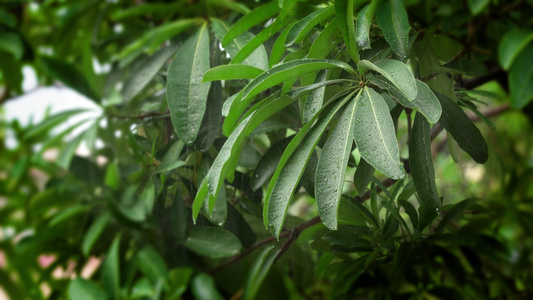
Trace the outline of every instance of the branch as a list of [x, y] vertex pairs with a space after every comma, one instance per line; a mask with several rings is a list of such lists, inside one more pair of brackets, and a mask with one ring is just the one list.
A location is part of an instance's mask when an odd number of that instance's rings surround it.
[[506, 79], [507, 77], [506, 78], [507, 73], [500, 68], [498, 67], [491, 70], [485, 75], [484, 75], [460, 82], [459, 83], [458, 85], [463, 88], [469, 90], [473, 89], [484, 84], [493, 80], [501, 78]]

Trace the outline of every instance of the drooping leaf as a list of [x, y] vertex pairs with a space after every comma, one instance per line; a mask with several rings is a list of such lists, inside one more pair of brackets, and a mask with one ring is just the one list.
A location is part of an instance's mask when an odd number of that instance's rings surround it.
[[191, 288], [192, 292], [196, 299], [206, 299], [219, 300], [223, 300], [224, 298], [218, 291], [215, 285], [215, 283], [212, 277], [204, 273], [200, 273], [194, 277], [191, 284]]
[[363, 92], [356, 106], [354, 132], [354, 137], [361, 156], [371, 165], [376, 169], [386, 175], [394, 179], [403, 179], [405, 176], [405, 172], [399, 159], [399, 150], [396, 138], [393, 121], [387, 105], [382, 97], [371, 88], [365, 87]]
[[91, 281], [78, 277], [70, 282], [67, 289], [68, 297], [69, 300], [96, 300], [109, 299], [104, 291], [94, 283]]
[[89, 98], [97, 103], [100, 103], [101, 99], [99, 95], [90, 84], [89, 82], [82, 72], [72, 65], [58, 58], [53, 57], [41, 56], [41, 63], [44, 70], [49, 76], [62, 82], [73, 89]]
[[212, 258], [223, 258], [238, 254], [242, 247], [240, 240], [232, 233], [224, 229], [216, 227], [199, 227], [191, 229], [184, 243], [185, 246], [198, 254]]
[[376, 20], [383, 33], [384, 38], [396, 54], [403, 58], [407, 57], [409, 50], [409, 32], [411, 28], [409, 24], [407, 13], [403, 5], [402, 0], [385, 0], [379, 4], [376, 13]]
[[359, 63], [359, 56], [357, 47], [356, 42], [356, 38], [354, 21], [353, 14], [353, 0], [335, 0], [335, 12], [337, 23], [339, 27], [341, 32], [347, 49], [350, 56], [355, 63]]
[[321, 112], [316, 114], [298, 133], [287, 147], [277, 168], [270, 182], [264, 202], [264, 213], [263, 217], [265, 224], [276, 237], [279, 237], [280, 232], [284, 222], [291, 197], [304, 171], [306, 164], [321, 136], [332, 118], [341, 107], [349, 100], [353, 97], [353, 92], [341, 101], [333, 105], [328, 105], [324, 106]]
[[125, 82], [121, 92], [124, 101], [128, 102], [140, 93], [142, 90], [154, 77], [159, 71], [165, 62], [178, 50], [179, 44], [177, 43], [171, 43], [171, 44], [159, 50], [145, 60], [142, 64]]
[[362, 74], [368, 69], [372, 70], [381, 74], [395, 86], [399, 91], [403, 93], [408, 100], [411, 101], [415, 99], [417, 95], [417, 85], [414, 77], [405, 64], [399, 61], [388, 59], [382, 59], [373, 63], [362, 59], [358, 65], [358, 68]]
[[533, 32], [524, 30], [513, 30], [506, 33], [501, 40], [499, 45], [498, 52], [498, 59], [500, 64], [504, 70], [509, 70], [517, 56], [520, 54], [533, 39]]
[[[302, 121], [304, 124], [307, 123], [322, 106], [324, 99], [325, 90], [326, 86], [324, 85], [317, 88], [312, 91], [307, 97], [303, 106]], [[316, 84], [324, 83], [327, 78], [327, 70], [321, 70], [318, 74], [315, 83]]]
[[[268, 57], [265, 48], [262, 44], [252, 52], [242, 63], [264, 70], [268, 69]], [[224, 48], [230, 56], [230, 57], [234, 58], [241, 50], [245, 45], [255, 37], [251, 32], [245, 32], [239, 36], [232, 41], [227, 45]], [[218, 19], [212, 18], [211, 21], [213, 31], [218, 40], [222, 40], [230, 27], [223, 21]]]
[[371, 182], [374, 172], [374, 167], [367, 162], [361, 157], [361, 158], [354, 175], [354, 184], [358, 193], [361, 198], [366, 191], [369, 183]]
[[331, 230], [337, 230], [338, 209], [343, 189], [347, 164], [350, 156], [353, 143], [354, 122], [356, 103], [362, 94], [361, 90], [354, 99], [345, 108], [322, 150], [318, 163], [315, 180], [315, 196], [318, 208], [318, 212], [323, 223]]
[[414, 121], [413, 126], [409, 140], [409, 164], [415, 186], [418, 194], [422, 200], [424, 209], [421, 211], [422, 219], [432, 219], [437, 216], [437, 211], [441, 205], [435, 180], [435, 172], [432, 158], [431, 149], [430, 126], [423, 116], [417, 113]]
[[460, 107], [447, 97], [441, 94], [437, 93], [437, 96], [441, 104], [443, 111], [439, 122], [453, 137], [460, 147], [472, 157], [476, 162], [481, 164], [487, 161], [488, 157], [488, 147], [484, 139], [479, 130], [472, 122]]
[[511, 68], [509, 75], [509, 85], [511, 97], [511, 103], [512, 107], [519, 109], [524, 107], [530, 103], [533, 99], [533, 65], [530, 63], [533, 59], [533, 44], [531, 44], [524, 49], [520, 55], [519, 54]]
[[288, 47], [296, 43], [300, 43], [310, 30], [318, 24], [334, 15], [335, 9], [333, 5], [331, 5], [324, 8], [319, 9], [310, 14], [306, 17], [298, 21], [291, 26], [287, 34], [285, 41], [285, 46]]
[[378, 0], [372, 0], [372, 2], [363, 8], [359, 13], [357, 17], [356, 28], [356, 40], [359, 47], [363, 50], [370, 49], [370, 39], [369, 35], [371, 22], [374, 17], [377, 8], [380, 1]]
[[257, 68], [249, 65], [241, 64], [232, 64], [228, 65], [222, 65], [212, 68], [206, 72], [203, 76], [202, 82], [222, 80], [247, 79], [252, 79], [263, 73], [263, 70]]
[[207, 24], [204, 24], [197, 32], [188, 39], [178, 51], [175, 57], [169, 66], [166, 92], [172, 123], [179, 137], [187, 144], [192, 144], [196, 138], [198, 132], [205, 112], [207, 98], [210, 87], [210, 82], [201, 83], [203, 74], [209, 70], [209, 39], [207, 29]]
[[223, 47], [225, 47], [232, 41], [240, 35], [245, 32], [251, 28], [268, 19], [274, 15], [279, 12], [280, 8], [276, 2], [274, 1], [259, 7], [253, 10], [238, 20], [227, 32], [224, 37], [221, 41]]
[[418, 92], [416, 97], [412, 101], [408, 101], [403, 94], [399, 93], [394, 93], [394, 90], [390, 90], [393, 92], [391, 94], [397, 99], [400, 104], [404, 106], [412, 109], [424, 115], [430, 124], [434, 124], [438, 122], [441, 116], [442, 112], [442, 108], [439, 101], [431, 89], [423, 82], [417, 79], [416, 84]]
[[120, 261], [119, 250], [120, 244], [121, 234], [117, 234], [111, 245], [104, 261], [102, 265], [102, 282], [104, 287], [107, 292], [113, 299], [117, 299], [121, 298], [120, 283]]
[[275, 260], [280, 251], [279, 249], [275, 249], [274, 245], [270, 245], [263, 250], [256, 259], [250, 270], [250, 272], [248, 275], [244, 293], [243, 300], [251, 299], [255, 299], [257, 293], [259, 289]]

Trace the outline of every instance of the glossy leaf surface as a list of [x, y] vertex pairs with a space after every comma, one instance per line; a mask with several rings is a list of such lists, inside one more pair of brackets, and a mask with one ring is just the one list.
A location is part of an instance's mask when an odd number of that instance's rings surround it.
[[386, 0], [381, 2], [376, 11], [376, 20], [383, 33], [384, 38], [398, 56], [403, 58], [407, 57], [409, 50], [409, 32], [411, 28], [408, 19], [407, 13], [403, 5], [402, 0]]
[[356, 38], [354, 21], [353, 14], [353, 7], [354, 5], [353, 0], [335, 0], [334, 4], [335, 6], [335, 12], [337, 23], [339, 27], [341, 32], [347, 49], [350, 56], [355, 63], [359, 63], [359, 56], [357, 47], [356, 42]]
[[263, 70], [257, 68], [249, 65], [241, 64], [232, 64], [230, 65], [222, 65], [209, 69], [203, 76], [202, 82], [222, 80], [248, 79], [252, 79], [263, 73]]
[[367, 60], [362, 60], [358, 65], [358, 70], [362, 73], [369, 69], [379, 73], [392, 83], [399, 91], [403, 93], [406, 98], [410, 101], [414, 100], [417, 95], [417, 85], [414, 77], [405, 64], [399, 61], [388, 59], [383, 59], [375, 62], [374, 63]]

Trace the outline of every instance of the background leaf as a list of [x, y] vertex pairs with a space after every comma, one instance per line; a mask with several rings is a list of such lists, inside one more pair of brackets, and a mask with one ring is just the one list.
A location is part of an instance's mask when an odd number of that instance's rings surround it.
[[241, 250], [242, 246], [240, 240], [233, 234], [225, 229], [214, 227], [200, 227], [191, 229], [186, 240], [184, 241], [184, 245], [198, 254], [212, 258], [222, 258], [231, 256], [236, 254]]

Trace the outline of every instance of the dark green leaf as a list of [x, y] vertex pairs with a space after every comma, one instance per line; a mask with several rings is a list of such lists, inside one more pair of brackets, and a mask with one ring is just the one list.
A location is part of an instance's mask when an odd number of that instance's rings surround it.
[[375, 71], [381, 74], [403, 93], [408, 100], [411, 101], [415, 99], [417, 95], [417, 85], [414, 77], [405, 64], [399, 61], [390, 59], [382, 59], [373, 63], [366, 60], [361, 60], [358, 65], [359, 72], [364, 73], [368, 69]]
[[533, 61], [533, 44], [530, 44], [516, 59], [509, 74], [509, 83], [511, 98], [511, 103], [512, 107], [519, 109], [524, 107], [530, 103], [533, 99], [533, 64], [530, 63]]
[[105, 289], [112, 299], [117, 299], [121, 298], [120, 285], [120, 261], [119, 250], [120, 244], [121, 234], [117, 234], [111, 245], [104, 261], [102, 265], [102, 282]]
[[137, 265], [145, 276], [146, 276], [153, 282], [151, 283], [156, 283], [161, 280], [166, 281], [168, 271], [165, 263], [163, 259], [160, 255], [155, 249], [148, 245], [144, 247], [137, 253], [136, 260]]
[[513, 30], [506, 33], [501, 40], [499, 45], [498, 52], [498, 58], [500, 64], [504, 70], [509, 70], [517, 56], [520, 54], [533, 39], [533, 32], [524, 30]]
[[492, 1], [488, 0], [468, 0], [468, 6], [470, 10], [471, 14], [475, 16], [482, 12], [489, 4]]
[[417, 228], [418, 224], [418, 216], [417, 212], [415, 208], [409, 201], [405, 200], [401, 199], [403, 200], [398, 200], [399, 204], [402, 206], [409, 217], [413, 226], [413, 228]]
[[431, 89], [423, 82], [417, 79], [416, 84], [418, 90], [417, 95], [412, 101], [408, 101], [403, 95], [399, 93], [395, 93], [393, 89], [391, 93], [398, 101], [401, 105], [413, 109], [418, 112], [425, 116], [429, 123], [434, 124], [438, 122], [441, 116], [442, 112], [442, 108], [439, 101]]
[[81, 278], [77, 278], [69, 283], [67, 291], [69, 300], [99, 300], [108, 299], [106, 293], [94, 283], [90, 281]]
[[370, 39], [369, 35], [371, 24], [373, 18], [377, 8], [380, 1], [378, 0], [372, 0], [371, 3], [364, 7], [359, 13], [357, 17], [356, 28], [356, 40], [359, 47], [363, 50], [370, 49]]
[[111, 216], [111, 213], [103, 213], [94, 221], [86, 232], [81, 246], [83, 252], [86, 257], [89, 256], [91, 250], [96, 241], [97, 241], [104, 230]]
[[242, 247], [240, 240], [232, 233], [224, 229], [216, 227], [200, 227], [191, 229], [186, 240], [184, 241], [184, 245], [191, 250], [201, 255], [213, 258], [222, 258], [232, 256], [238, 253]]
[[203, 76], [202, 82], [222, 80], [247, 79], [252, 79], [263, 73], [263, 70], [254, 67], [249, 65], [241, 64], [233, 64], [229, 65], [222, 65], [212, 68], [206, 72]]
[[267, 151], [262, 157], [254, 171], [252, 178], [252, 189], [257, 190], [262, 187], [273, 174], [280, 160], [284, 150], [289, 143], [292, 137], [288, 137], [278, 142], [270, 147]]
[[377, 9], [376, 16], [377, 23], [381, 29], [386, 40], [396, 54], [403, 58], [407, 57], [409, 50], [409, 32], [411, 28], [409, 24], [407, 13], [403, 5], [402, 0], [386, 0], [381, 2]]
[[250, 299], [255, 299], [257, 293], [259, 289], [275, 260], [280, 251], [279, 249], [276, 251], [274, 246], [270, 245], [263, 250], [256, 259], [250, 270], [250, 272], [248, 275], [247, 280], [244, 291], [243, 300]]
[[366, 191], [369, 183], [371, 182], [374, 172], [374, 167], [367, 162], [361, 156], [361, 158], [354, 175], [354, 184], [357, 191], [360, 197], [362, 197]]
[[310, 30], [318, 24], [334, 15], [335, 11], [334, 7], [335, 6], [331, 5], [324, 8], [315, 11], [306, 17], [298, 21], [291, 26], [286, 37], [285, 42], [285, 46], [288, 47], [296, 43], [300, 43]]
[[205, 72], [209, 70], [209, 40], [206, 23], [196, 33], [189, 38], [179, 50], [169, 67], [166, 93], [169, 109], [170, 109], [172, 122], [179, 138], [188, 144], [192, 144], [196, 138], [198, 132], [205, 112], [207, 98], [210, 87], [210, 82], [201, 83], [202, 77]]
[[353, 14], [353, 0], [335, 0], [335, 13], [338, 26], [341, 32], [347, 49], [350, 56], [355, 63], [359, 63], [359, 56], [357, 47], [356, 42], [356, 38], [354, 21]]
[[462, 201], [453, 205], [450, 209], [446, 210], [444, 216], [440, 222], [436, 230], [437, 233], [441, 232], [446, 226], [451, 221], [455, 218], [465, 210], [469, 208], [475, 203], [477, 199], [470, 198]]

